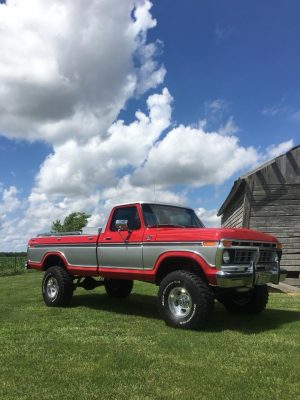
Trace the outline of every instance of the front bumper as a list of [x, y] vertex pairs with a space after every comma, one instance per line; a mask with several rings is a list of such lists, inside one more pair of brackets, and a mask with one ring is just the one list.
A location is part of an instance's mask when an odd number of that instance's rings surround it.
[[217, 286], [224, 288], [248, 287], [252, 287], [258, 285], [263, 285], [269, 283], [277, 284], [282, 281], [286, 279], [287, 271], [282, 269], [267, 271], [256, 271], [253, 267], [251, 271], [243, 272], [234, 272], [218, 271], [216, 275]]

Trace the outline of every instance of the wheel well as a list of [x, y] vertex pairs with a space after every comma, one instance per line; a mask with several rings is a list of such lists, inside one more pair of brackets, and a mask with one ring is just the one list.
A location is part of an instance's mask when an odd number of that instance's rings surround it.
[[45, 260], [43, 264], [43, 271], [45, 271], [49, 268], [53, 266], [60, 266], [65, 267], [65, 264], [61, 257], [57, 255], [49, 255]]
[[162, 262], [159, 266], [156, 275], [156, 283], [159, 284], [166, 275], [176, 270], [183, 270], [192, 272], [201, 277], [204, 281], [208, 283], [208, 281], [200, 265], [194, 260], [188, 258], [182, 257], [169, 257]]

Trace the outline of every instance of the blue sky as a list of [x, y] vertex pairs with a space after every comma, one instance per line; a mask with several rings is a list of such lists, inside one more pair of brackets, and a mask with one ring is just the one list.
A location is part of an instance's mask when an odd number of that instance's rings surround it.
[[[103, 0], [101, 9], [92, 0], [88, 10], [83, 10], [79, 1], [47, 9], [41, 0], [29, 0], [26, 8], [18, 2], [0, 6], [0, 45], [3, 50], [0, 54], [0, 82], [4, 88], [0, 97], [0, 236], [7, 239], [0, 249], [21, 249], [25, 237], [50, 226], [52, 220], [75, 210], [93, 213], [92, 224], [103, 218], [103, 211], [116, 201], [147, 197], [156, 189], [160, 200], [185, 202], [193, 206], [208, 224], [217, 223], [216, 211], [225, 199], [235, 179], [244, 172], [298, 144], [300, 140], [300, 53], [299, 49], [300, 27], [299, 21], [300, 5], [299, 1], [186, 1], [172, 0], [145, 2], [124, 1], [117, 13], [114, 1]], [[135, 114], [139, 110], [152, 120], [144, 125]], [[91, 33], [90, 41], [85, 43], [82, 37], [88, 26]], [[82, 16], [78, 27], [75, 17], [77, 12]], [[132, 154], [132, 146], [143, 149]], [[10, 230], [9, 241], [4, 230]], [[205, 159], [201, 165], [199, 158]]]
[[[239, 136], [245, 145], [256, 144], [266, 146], [273, 140], [278, 143], [291, 135], [299, 134], [299, 120], [291, 116], [300, 109], [300, 87], [299, 83], [300, 55], [299, 47], [300, 27], [299, 23], [300, 3], [296, 1], [254, 1], [250, 2], [230, 1], [184, 1], [184, 7], [182, 1], [155, 1], [152, 12], [158, 22], [157, 27], [148, 33], [150, 38], [162, 40], [164, 44], [162, 58], [167, 70], [167, 74], [164, 82], [175, 99], [173, 118], [179, 123], [192, 124], [205, 116], [205, 102], [220, 98], [228, 102], [229, 110], [240, 128]], [[273, 109], [275, 115], [264, 115], [262, 110]]]

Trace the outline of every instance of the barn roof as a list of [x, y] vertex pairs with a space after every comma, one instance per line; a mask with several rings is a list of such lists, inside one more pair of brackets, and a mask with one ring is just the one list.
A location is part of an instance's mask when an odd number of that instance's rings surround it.
[[244, 188], [245, 184], [245, 180], [252, 175], [265, 168], [272, 164], [282, 157], [296, 149], [300, 147], [300, 145], [297, 145], [289, 150], [288, 152], [284, 153], [261, 165], [255, 169], [239, 177], [234, 183], [229, 194], [221, 206], [218, 212], [218, 216], [222, 215], [227, 207], [236, 195], [238, 193]]

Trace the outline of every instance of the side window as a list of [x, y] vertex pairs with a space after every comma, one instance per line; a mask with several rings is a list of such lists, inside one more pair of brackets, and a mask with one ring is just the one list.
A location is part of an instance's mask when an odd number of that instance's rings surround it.
[[157, 219], [150, 205], [146, 204], [143, 204], [142, 208], [143, 212], [143, 215], [146, 226], [156, 226], [158, 223]]
[[119, 220], [127, 220], [128, 222], [128, 226], [129, 230], [137, 230], [141, 228], [141, 225], [138, 213], [137, 208], [133, 206], [134, 207], [129, 207], [119, 208], [115, 210], [111, 221], [110, 228], [111, 231], [117, 231], [116, 225], [116, 221]]

